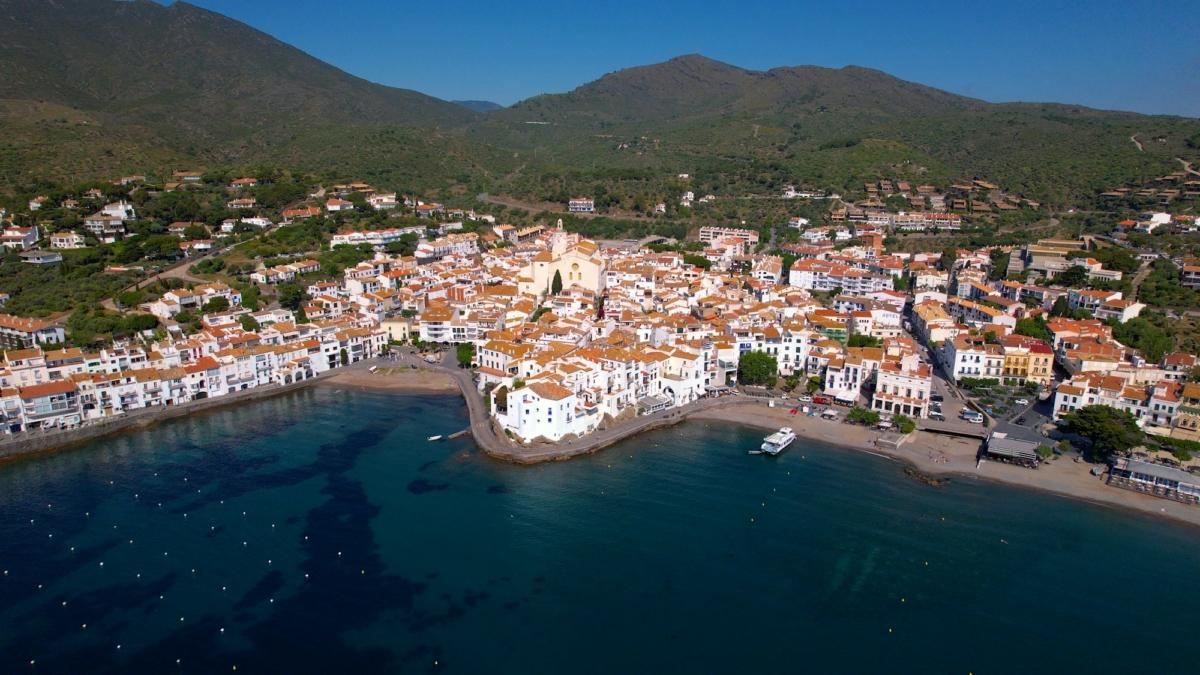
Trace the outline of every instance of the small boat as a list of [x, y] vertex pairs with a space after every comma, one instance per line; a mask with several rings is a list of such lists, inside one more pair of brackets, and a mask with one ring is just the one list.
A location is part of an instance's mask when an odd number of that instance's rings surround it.
[[437, 441], [442, 439], [442, 435], [434, 435], [436, 436], [431, 436], [427, 438], [427, 441]]
[[762, 450], [758, 449], [752, 449], [747, 452], [748, 455], [759, 455], [764, 454]]
[[769, 455], [774, 456], [779, 454], [793, 443], [796, 438], [796, 435], [791, 428], [783, 427], [777, 432], [766, 437], [761, 447], [762, 452]]

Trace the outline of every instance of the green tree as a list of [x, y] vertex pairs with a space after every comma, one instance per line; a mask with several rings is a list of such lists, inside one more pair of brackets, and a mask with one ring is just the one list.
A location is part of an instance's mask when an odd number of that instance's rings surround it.
[[759, 385], [768, 383], [777, 373], [777, 359], [761, 351], [753, 351], [742, 354], [739, 360], [738, 371], [739, 382], [746, 384]]
[[1114, 455], [1127, 453], [1141, 441], [1143, 433], [1137, 425], [1133, 414], [1104, 405], [1090, 405], [1066, 416], [1067, 429], [1091, 441], [1094, 455], [1099, 460], [1106, 460]]
[[700, 255], [695, 255], [685, 254], [683, 257], [684, 263], [690, 265], [701, 268], [708, 271], [713, 263], [705, 257]]
[[278, 299], [281, 306], [294, 311], [299, 309], [306, 299], [306, 291], [297, 284], [286, 283], [288, 284], [281, 284], [277, 287]]
[[1161, 322], [1163, 318], [1157, 315], [1148, 315], [1135, 318], [1123, 323], [1118, 321], [1114, 318], [1109, 320], [1108, 324], [1112, 329], [1114, 339], [1129, 347], [1137, 349], [1146, 360], [1155, 363], [1160, 362], [1165, 354], [1172, 352], [1176, 349], [1176, 342], [1171, 333], [1151, 322], [1149, 317], [1153, 316]]
[[142, 301], [144, 295], [140, 291], [135, 290], [131, 291], [125, 291], [118, 294], [117, 299], [122, 307], [130, 308], [135, 307]]
[[1015, 334], [1022, 335], [1035, 338], [1040, 339], [1048, 343], [1052, 341], [1052, 335], [1040, 315], [1034, 319], [1019, 319], [1014, 330]]
[[1052, 282], [1056, 285], [1067, 287], [1079, 287], [1087, 283], [1088, 277], [1088, 268], [1079, 265], [1075, 265], [1057, 274]]
[[254, 332], [260, 329], [260, 326], [257, 320], [251, 315], [242, 315], [239, 321], [243, 329], [248, 332]]
[[893, 425], [898, 429], [900, 433], [907, 434], [912, 433], [916, 427], [915, 422], [906, 416], [902, 415], [893, 415], [890, 420]]
[[1043, 459], [1047, 459], [1053, 454], [1053, 450], [1052, 446], [1045, 444], [1040, 444], [1036, 450], [1038, 455]]
[[847, 415], [847, 419], [853, 422], [859, 423], [870, 426], [874, 426], [880, 422], [880, 414], [874, 411], [866, 408], [855, 406]]
[[892, 275], [893, 280], [894, 290], [903, 292], [909, 290], [909, 279], [904, 276]]
[[217, 296], [208, 301], [201, 309], [201, 313], [214, 313], [227, 311], [230, 306], [229, 300], [226, 298]]
[[1066, 294], [1056, 299], [1050, 311], [1050, 317], [1066, 317], [1070, 315], [1071, 311]]
[[191, 240], [206, 239], [209, 235], [208, 230], [202, 225], [190, 225], [183, 231], [183, 238], [186, 240]]
[[563, 290], [563, 281], [560, 272], [556, 270], [551, 285], [551, 293], [554, 295], [558, 295]]
[[158, 326], [158, 318], [152, 315], [146, 314], [132, 314], [124, 317], [121, 323], [121, 328], [127, 332], [139, 332], [147, 330], [152, 330]]
[[345, 366], [349, 364], [349, 359], [348, 354], [345, 348], [341, 348], [339, 352], [339, 357], [341, 365]]
[[467, 342], [466, 342], [456, 344], [456, 358], [461, 367], [467, 367], [471, 365], [474, 354], [474, 344]]
[[502, 410], [507, 409], [507, 398], [508, 390], [507, 386], [500, 386], [494, 393], [494, 399], [495, 405], [498, 410]]
[[873, 348], [882, 346], [882, 339], [878, 337], [859, 333], [850, 336], [847, 343], [847, 347], [858, 347]]

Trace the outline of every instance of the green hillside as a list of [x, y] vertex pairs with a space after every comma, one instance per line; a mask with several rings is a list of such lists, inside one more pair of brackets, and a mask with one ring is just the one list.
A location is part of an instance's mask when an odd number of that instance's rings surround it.
[[[0, 179], [9, 185], [38, 178], [70, 181], [108, 176], [123, 171], [162, 171], [182, 165], [211, 166], [278, 160], [313, 169], [337, 168], [351, 174], [393, 166], [416, 176], [420, 185], [439, 185], [466, 168], [495, 163], [497, 152], [480, 144], [445, 134], [445, 130], [459, 130], [483, 116], [470, 109], [412, 91], [376, 85], [343, 72], [242, 23], [179, 1], [167, 8], [149, 0], [118, 2], [111, 0], [0, 0], [0, 40], [4, 56], [0, 65]], [[382, 125], [391, 127], [381, 144], [356, 141], [373, 136]]]
[[[1060, 206], [1092, 196], [1097, 189], [1178, 169], [1174, 156], [1196, 156], [1186, 142], [1200, 127], [1194, 119], [1100, 111], [1055, 104], [992, 104], [900, 80], [879, 71], [856, 67], [833, 69], [805, 66], [751, 72], [699, 56], [684, 56], [663, 63], [615, 72], [566, 94], [538, 96], [492, 113], [468, 132], [472, 138], [532, 153], [534, 164], [585, 169], [596, 167], [658, 168], [697, 172], [711, 168], [714, 162], [764, 162], [774, 166], [781, 179], [815, 187], [856, 188], [862, 181], [885, 177], [986, 178], [1035, 199]], [[1143, 152], [1129, 139], [1135, 134], [1143, 138], [1165, 137], [1165, 142], [1144, 144]]]
[[[565, 94], [542, 95], [483, 115], [484, 102], [450, 102], [361, 80], [233, 19], [180, 2], [165, 7], [150, 0], [0, 0], [0, 189], [47, 180], [72, 183], [132, 172], [161, 176], [178, 167], [204, 168], [268, 163], [371, 180], [386, 188], [438, 194], [448, 189], [498, 192], [540, 201], [576, 191], [667, 194], [665, 180], [680, 172], [699, 177], [690, 187], [726, 197], [764, 196], [787, 184], [836, 190], [853, 198], [865, 182], [887, 177], [940, 185], [981, 177], [1057, 209], [1088, 203], [1098, 191], [1176, 170], [1175, 157], [1200, 158], [1200, 123], [1192, 119], [1098, 111], [1058, 104], [989, 104], [858, 67], [835, 69], [807, 66], [750, 71], [695, 55], [612, 73]], [[652, 172], [634, 192], [621, 189], [610, 169]]]

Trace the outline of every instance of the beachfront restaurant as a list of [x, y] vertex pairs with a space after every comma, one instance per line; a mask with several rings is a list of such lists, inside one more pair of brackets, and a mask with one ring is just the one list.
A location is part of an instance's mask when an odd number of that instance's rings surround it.
[[1200, 503], [1200, 478], [1188, 472], [1162, 465], [1133, 458], [1119, 458], [1113, 463], [1107, 484], [1190, 504]]
[[1010, 438], [1002, 434], [992, 433], [985, 444], [984, 455], [986, 459], [1004, 462], [1036, 469], [1040, 463], [1040, 457], [1037, 452], [1038, 443]]
[[637, 406], [644, 411], [644, 414], [649, 414], [665, 410], [669, 407], [670, 403], [669, 399], [656, 396], [647, 396], [637, 401]]

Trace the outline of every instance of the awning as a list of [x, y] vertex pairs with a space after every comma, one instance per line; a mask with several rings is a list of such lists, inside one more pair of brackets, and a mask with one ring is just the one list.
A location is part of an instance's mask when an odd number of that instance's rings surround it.
[[849, 402], [854, 402], [857, 400], [857, 396], [855, 394], [847, 392], [843, 392], [836, 395], [834, 399], [838, 401]]

